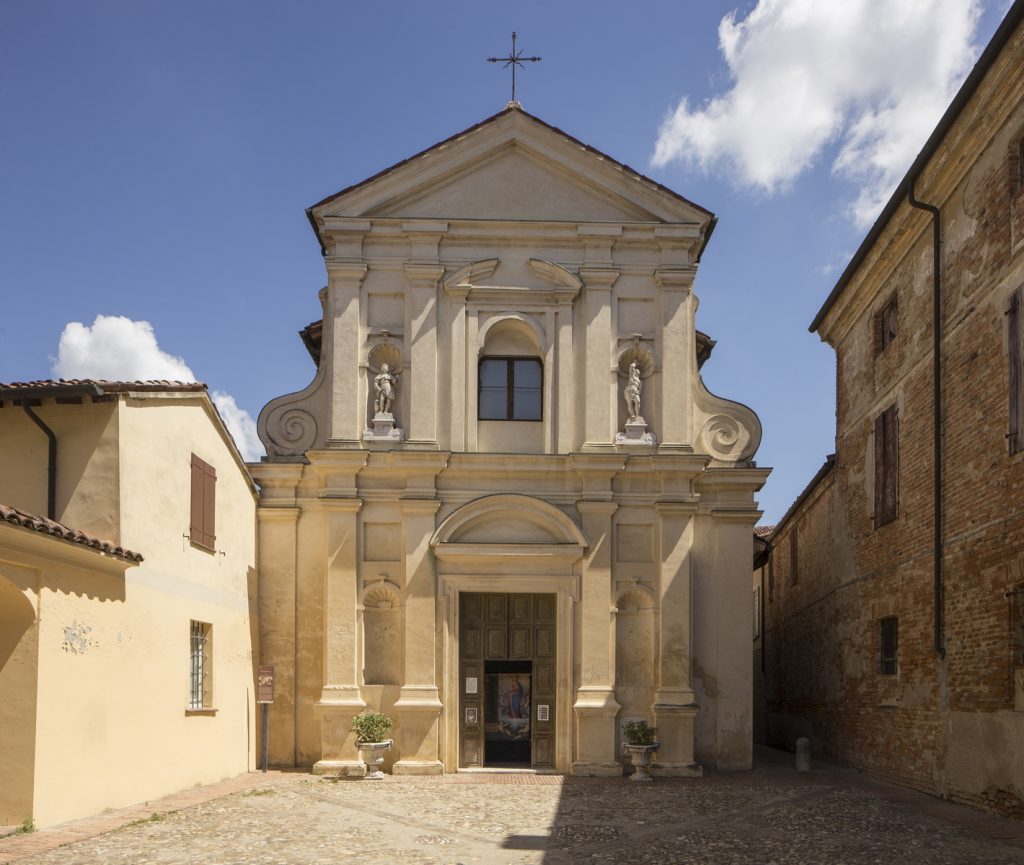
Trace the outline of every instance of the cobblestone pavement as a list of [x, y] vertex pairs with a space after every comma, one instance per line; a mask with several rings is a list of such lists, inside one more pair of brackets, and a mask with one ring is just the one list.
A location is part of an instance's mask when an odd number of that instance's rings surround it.
[[[505, 865], [509, 863], [699, 863], [703, 865], [796, 865], [882, 863], [945, 865], [1024, 865], [1024, 824], [985, 815], [968, 808], [869, 780], [852, 771], [822, 768], [800, 775], [774, 757], [774, 763], [749, 773], [715, 773], [704, 779], [659, 780], [642, 786], [623, 779], [583, 779], [526, 775], [462, 775], [427, 778], [389, 777], [382, 781], [337, 781], [296, 773], [256, 774], [135, 808], [93, 819], [124, 826], [77, 842], [69, 832], [90, 822], [82, 821], [31, 835], [0, 839], [0, 860], [35, 865], [94, 863], [129, 865], [325, 863], [409, 863], [413, 865]], [[169, 800], [181, 810], [159, 811]]]

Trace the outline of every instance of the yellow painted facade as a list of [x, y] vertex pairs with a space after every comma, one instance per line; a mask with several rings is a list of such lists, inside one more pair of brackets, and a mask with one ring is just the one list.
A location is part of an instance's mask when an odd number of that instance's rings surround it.
[[[68, 392], [58, 387], [35, 400], [34, 412], [54, 432], [58, 447], [55, 521], [143, 555], [141, 563], [11, 521], [0, 522], [0, 733], [5, 784], [0, 785], [0, 825], [20, 824], [27, 816], [44, 826], [157, 797], [196, 784], [213, 782], [254, 768], [256, 741], [253, 665], [255, 646], [255, 494], [242, 462], [204, 390], [121, 390], [101, 397], [83, 396], [77, 405], [56, 402]], [[47, 438], [12, 398], [0, 406], [0, 503], [43, 516], [47, 510]], [[217, 540], [212, 553], [190, 543], [190, 457], [193, 452], [217, 468]], [[189, 711], [191, 622], [209, 625], [207, 708]]]

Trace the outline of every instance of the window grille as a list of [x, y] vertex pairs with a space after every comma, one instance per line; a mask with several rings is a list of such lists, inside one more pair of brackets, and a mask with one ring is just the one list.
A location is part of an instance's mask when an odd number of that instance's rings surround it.
[[210, 625], [194, 620], [191, 622], [190, 639], [190, 674], [189, 709], [201, 709], [210, 707], [210, 664], [209, 647]]
[[898, 617], [887, 617], [880, 620], [881, 649], [880, 654], [880, 672], [884, 675], [895, 675], [897, 671], [898, 643]]

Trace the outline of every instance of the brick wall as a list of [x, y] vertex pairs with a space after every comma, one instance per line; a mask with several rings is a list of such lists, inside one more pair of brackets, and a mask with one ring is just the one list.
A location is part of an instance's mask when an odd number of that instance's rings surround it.
[[[1014, 680], [1007, 591], [1024, 579], [1024, 453], [1008, 455], [1008, 365], [1005, 299], [1024, 282], [1024, 253], [1019, 148], [1024, 132], [1022, 97], [997, 77], [968, 107], [930, 163], [917, 197], [941, 204], [943, 288], [942, 469], [945, 658], [935, 651], [933, 627], [933, 502], [932, 235], [929, 215], [902, 205], [845, 293], [844, 306], [822, 325], [837, 354], [837, 426], [835, 467], [780, 523], [771, 539], [775, 590], [766, 607], [766, 713], [769, 742], [790, 746], [797, 735], [809, 735], [817, 754], [929, 792], [962, 800], [998, 813], [1024, 816], [1024, 711]], [[899, 424], [897, 517], [883, 526], [874, 524], [875, 417], [896, 404]], [[893, 676], [881, 672], [881, 618], [898, 617], [898, 664]], [[897, 308], [896, 339], [879, 355], [874, 317], [895, 297]], [[1010, 59], [992, 70], [1018, 75], [1024, 61], [1019, 32], [1009, 45]], [[797, 573], [791, 574], [789, 549], [794, 532], [797, 536]]]

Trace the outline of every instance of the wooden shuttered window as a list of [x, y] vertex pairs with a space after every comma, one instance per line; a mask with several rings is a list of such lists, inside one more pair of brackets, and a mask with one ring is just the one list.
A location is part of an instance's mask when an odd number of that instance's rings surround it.
[[892, 405], [880, 414], [875, 420], [874, 443], [874, 520], [876, 528], [894, 520], [897, 515], [898, 493], [898, 424], [897, 407]]
[[886, 350], [896, 339], [897, 331], [897, 305], [896, 298], [892, 297], [874, 316], [874, 353], [876, 357]]
[[190, 538], [192, 542], [211, 551], [215, 549], [216, 469], [192, 453], [191, 460], [191, 505]]
[[1024, 396], [1021, 391], [1024, 386], [1024, 371], [1021, 366], [1024, 361], [1024, 336], [1022, 332], [1022, 292], [1024, 288], [1018, 288], [1008, 298], [1006, 308], [1008, 335], [1008, 425], [1007, 439], [1009, 455], [1024, 450]]

